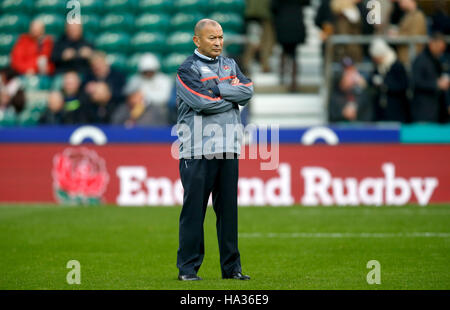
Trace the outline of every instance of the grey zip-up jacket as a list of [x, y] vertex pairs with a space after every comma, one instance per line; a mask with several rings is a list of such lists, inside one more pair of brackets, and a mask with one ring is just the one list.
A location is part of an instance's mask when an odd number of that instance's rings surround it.
[[[176, 79], [178, 116], [177, 123], [177, 133], [180, 144], [179, 151], [179, 158], [198, 158], [203, 155], [210, 156], [216, 154], [231, 153], [240, 154], [241, 148], [243, 129], [240, 116], [239, 106], [245, 106], [253, 95], [253, 84], [250, 79], [244, 76], [233, 59], [221, 56], [212, 59], [201, 54], [196, 49], [194, 54], [188, 57], [178, 69]], [[241, 82], [235, 86], [230, 83], [236, 76]]]

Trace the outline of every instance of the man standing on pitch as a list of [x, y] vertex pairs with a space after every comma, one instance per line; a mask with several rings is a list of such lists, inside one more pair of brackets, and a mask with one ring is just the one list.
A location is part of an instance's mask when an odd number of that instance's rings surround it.
[[242, 136], [237, 129], [242, 128], [239, 107], [247, 104], [253, 94], [253, 83], [243, 75], [233, 59], [221, 56], [223, 45], [223, 30], [218, 22], [208, 19], [202, 19], [196, 25], [193, 40], [197, 48], [192, 56], [188, 57], [178, 70], [176, 79], [178, 116], [177, 131], [180, 143], [179, 168], [181, 180], [184, 190], [183, 206], [180, 217], [179, 228], [179, 247], [177, 255], [178, 279], [185, 281], [201, 279], [197, 274], [204, 257], [204, 234], [203, 225], [209, 197], [212, 192], [213, 208], [216, 214], [216, 224], [219, 247], [222, 278], [247, 280], [251, 277], [242, 274], [238, 244], [237, 206], [238, 176], [238, 158], [240, 153]]

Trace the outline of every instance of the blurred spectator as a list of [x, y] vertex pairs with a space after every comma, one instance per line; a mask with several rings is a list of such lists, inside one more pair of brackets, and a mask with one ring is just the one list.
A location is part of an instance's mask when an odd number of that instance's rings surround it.
[[320, 5], [319, 7], [314, 21], [316, 26], [320, 28], [321, 31], [320, 36], [323, 41], [325, 41], [329, 36], [333, 34], [334, 30], [333, 31], [334, 16], [331, 10], [330, 5], [330, 0], [323, 0]]
[[446, 1], [440, 1], [440, 0], [434, 2], [435, 9], [433, 14], [432, 17], [432, 22], [431, 31], [432, 33], [439, 32], [445, 35], [450, 35], [450, 25], [449, 6]]
[[112, 117], [112, 124], [117, 125], [125, 125], [126, 127], [139, 126], [162, 126], [167, 125], [166, 117], [161, 114], [161, 110], [156, 106], [146, 104], [144, 94], [138, 85], [134, 84], [126, 89], [125, 93], [127, 97], [126, 103], [117, 108]]
[[47, 107], [44, 111], [39, 120], [39, 123], [43, 124], [52, 125], [61, 125], [65, 123], [64, 103], [64, 99], [62, 93], [58, 91], [53, 91], [49, 94]]
[[375, 68], [369, 81], [369, 83], [373, 91], [373, 96], [375, 121], [392, 121], [405, 122], [409, 119], [407, 94], [408, 82], [407, 72], [401, 62], [397, 60], [397, 57], [394, 50], [382, 39], [375, 39], [372, 43], [369, 51], [374, 63]]
[[243, 66], [245, 71], [249, 74], [249, 68], [257, 53], [259, 52], [259, 63], [261, 64], [263, 72], [270, 72], [269, 57], [271, 56], [274, 43], [274, 34], [273, 23], [270, 8], [270, 0], [246, 0], [246, 7], [245, 16], [246, 20], [248, 44], [246, 46], [243, 58]]
[[110, 122], [110, 118], [116, 107], [124, 101], [123, 96], [123, 87], [126, 81], [125, 75], [118, 71], [110, 67], [106, 59], [106, 54], [102, 52], [94, 52], [90, 60], [90, 62], [92, 73], [86, 77], [86, 83], [84, 90], [86, 97], [86, 102], [85, 106], [87, 121], [90, 123], [106, 123]]
[[290, 91], [296, 91], [297, 74], [296, 51], [298, 45], [304, 43], [306, 38], [306, 30], [303, 15], [303, 7], [309, 5], [310, 1], [308, 0], [272, 0], [271, 5], [271, 9], [274, 20], [276, 37], [278, 42], [282, 47], [283, 51], [282, 52], [280, 64], [280, 71], [281, 83], [284, 83], [285, 75], [285, 68], [287, 57], [290, 61], [292, 70], [291, 80]]
[[[405, 13], [401, 19], [397, 31], [391, 31], [391, 34], [395, 36], [412, 36], [427, 35], [427, 29], [426, 16], [418, 7], [416, 0], [399, 0], [400, 7]], [[409, 45], [398, 45], [398, 57], [400, 61], [404, 64], [409, 66], [410, 62], [409, 51]], [[420, 53], [423, 48], [423, 44], [416, 44], [416, 54]]]
[[11, 55], [11, 67], [20, 74], [53, 74], [54, 70], [55, 70], [54, 65], [50, 60], [54, 43], [52, 37], [45, 34], [45, 25], [40, 19], [35, 19], [30, 23], [29, 33], [21, 35], [14, 46]]
[[160, 69], [160, 64], [158, 58], [154, 55], [149, 53], [143, 55], [140, 60], [138, 66], [139, 73], [133, 76], [127, 84], [125, 91], [126, 93], [130, 93], [130, 89], [138, 89], [143, 93], [145, 104], [152, 107], [153, 110], [157, 110], [164, 123], [168, 124], [168, 103], [173, 87], [173, 81], [165, 74], [159, 71]]
[[57, 73], [61, 73], [73, 70], [75, 70], [83, 76], [89, 72], [89, 59], [92, 55], [93, 51], [93, 46], [83, 38], [83, 29], [81, 24], [71, 24], [67, 23], [65, 27], [65, 33], [57, 40], [52, 54], [51, 59], [55, 64]]
[[42, 115], [40, 119], [40, 123], [45, 124], [81, 124], [86, 122], [86, 118], [84, 114], [83, 96], [81, 90], [81, 81], [79, 75], [74, 71], [70, 71], [64, 74], [63, 79], [62, 87], [61, 91], [54, 91], [50, 93], [48, 100], [48, 104], [47, 108]]
[[[334, 33], [338, 35], [361, 35], [363, 32], [363, 19], [365, 20], [366, 15], [362, 15], [360, 9], [357, 5], [361, 0], [331, 0], [331, 10], [335, 16]], [[344, 45], [337, 45], [335, 48], [335, 60], [339, 61], [347, 56], [356, 62], [361, 62], [363, 58], [363, 50], [361, 44], [346, 44]]]
[[2, 120], [7, 116], [15, 117], [18, 114], [25, 108], [25, 93], [20, 79], [16, 72], [10, 68], [5, 68], [0, 71], [0, 120]]
[[391, 0], [392, 7], [391, 8], [389, 20], [390, 25], [394, 27], [392, 28], [395, 29], [397, 28], [400, 21], [405, 13], [404, 12], [400, 7], [399, 2], [401, 0]]
[[[355, 0], [323, 0], [320, 5], [314, 22], [321, 29], [320, 36], [324, 44], [332, 34], [341, 35], [370, 35], [374, 33], [374, 25], [369, 24], [367, 17], [369, 13], [367, 1]], [[334, 50], [334, 61], [340, 61], [345, 57], [350, 57], [356, 62], [361, 62], [367, 53], [367, 46], [359, 44], [347, 44], [343, 45], [335, 45]], [[389, 5], [385, 5], [390, 0], [381, 0], [380, 4], [382, 9], [381, 23], [377, 32], [379, 33], [384, 31], [385, 25], [387, 18], [384, 16], [388, 14]], [[322, 48], [323, 55], [325, 50], [323, 43]]]
[[412, 68], [412, 73], [414, 92], [414, 98], [411, 106], [412, 120], [415, 122], [437, 122], [446, 120], [448, 116], [448, 112], [445, 101], [448, 95], [450, 84], [449, 76], [444, 72], [440, 59], [446, 48], [446, 44], [442, 34], [437, 33], [432, 36], [423, 52], [414, 60]]
[[335, 84], [334, 89], [331, 95], [329, 112], [330, 114], [330, 122], [353, 121], [371, 121], [373, 117], [373, 111], [366, 94], [367, 83], [363, 76], [359, 73], [351, 58], [345, 57], [342, 61], [343, 71], [341, 76]]
[[380, 23], [379, 24], [375, 23], [374, 26], [375, 34], [383, 35], [388, 33], [388, 31], [391, 26], [390, 20], [391, 16], [392, 11], [393, 13], [394, 7], [394, 1], [392, 0], [378, 0], [379, 5], [381, 10]]
[[73, 71], [70, 71], [64, 74], [63, 79], [62, 91], [64, 99], [65, 121], [66, 124], [76, 124], [85, 123], [86, 121], [84, 113], [83, 99], [83, 95], [81, 89], [81, 80], [77, 72]]
[[[320, 36], [322, 43], [322, 56], [325, 56], [325, 44], [327, 40], [334, 32], [334, 16], [331, 10], [330, 5], [330, 0], [322, 0], [314, 20], [315, 25], [320, 29]], [[323, 63], [325, 66], [325, 61]]]

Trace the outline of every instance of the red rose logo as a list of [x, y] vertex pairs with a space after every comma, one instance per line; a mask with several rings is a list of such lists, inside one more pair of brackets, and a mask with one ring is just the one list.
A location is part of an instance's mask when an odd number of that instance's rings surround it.
[[67, 148], [61, 153], [55, 155], [53, 161], [53, 168], [52, 173], [54, 184], [55, 193], [59, 201], [63, 203], [78, 204], [93, 204], [100, 203], [103, 194], [109, 181], [109, 176], [107, 172], [105, 162], [103, 158], [99, 157], [95, 151], [84, 148]]

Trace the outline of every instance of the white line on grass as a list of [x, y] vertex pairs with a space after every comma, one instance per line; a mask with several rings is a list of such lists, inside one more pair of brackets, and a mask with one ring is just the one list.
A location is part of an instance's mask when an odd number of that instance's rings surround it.
[[412, 238], [416, 237], [433, 238], [450, 238], [450, 233], [436, 232], [415, 232], [393, 233], [308, 233], [304, 232], [292, 233], [257, 233], [240, 233], [239, 236], [243, 238], [390, 238], [401, 237]]

